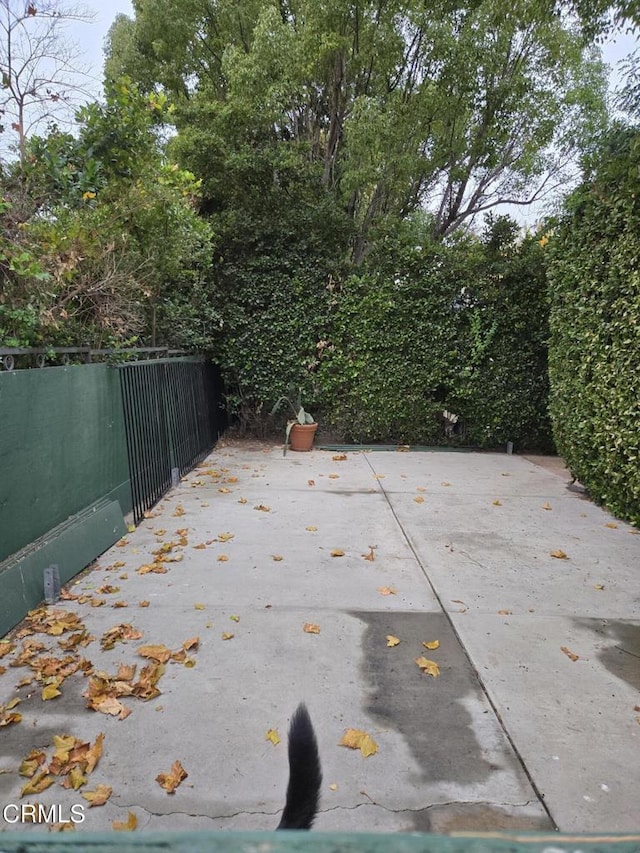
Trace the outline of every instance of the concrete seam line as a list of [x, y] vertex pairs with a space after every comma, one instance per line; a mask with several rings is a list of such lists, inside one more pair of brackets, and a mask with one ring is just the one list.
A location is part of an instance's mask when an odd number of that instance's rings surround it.
[[[380, 488], [391, 513], [402, 535], [417, 564], [420, 568], [443, 614], [459, 643], [463, 653], [476, 677], [485, 696], [501, 728], [537, 798], [555, 829], [560, 830], [542, 793], [539, 789], [524, 761], [523, 757], [510, 734], [499, 712], [481, 675], [476, 668], [458, 632], [451, 616], [444, 606], [442, 598], [435, 588], [420, 558], [391, 503], [383, 482], [377, 479]], [[377, 473], [371, 463], [371, 454], [364, 454], [365, 460], [375, 477]]]

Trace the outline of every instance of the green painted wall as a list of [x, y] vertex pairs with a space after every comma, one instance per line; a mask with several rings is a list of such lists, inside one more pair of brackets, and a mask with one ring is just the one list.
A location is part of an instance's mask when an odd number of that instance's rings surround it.
[[124, 515], [132, 508], [119, 376], [117, 370], [105, 364], [96, 364], [0, 372], [0, 563], [66, 520], [102, 499], [117, 500]]

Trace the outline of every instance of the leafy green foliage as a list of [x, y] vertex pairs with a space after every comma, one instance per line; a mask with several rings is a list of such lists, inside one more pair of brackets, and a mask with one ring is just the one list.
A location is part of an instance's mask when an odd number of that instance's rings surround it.
[[[349, 248], [356, 265], [361, 263], [377, 238], [378, 231], [427, 206], [435, 236], [449, 235], [476, 213], [502, 201], [529, 197], [543, 176], [555, 172], [583, 137], [582, 129], [604, 121], [604, 71], [597, 57], [585, 49], [580, 38], [544, 0], [482, 0], [463, 6], [443, 0], [427, 5], [416, 0], [396, 0], [392, 3], [302, 0], [277, 4], [269, 0], [227, 0], [208, 5], [195, 0], [147, 0], [136, 5], [135, 21], [122, 18], [112, 27], [107, 69], [136, 78], [145, 91], [164, 90], [176, 108], [177, 150], [185, 153], [189, 167], [203, 179], [203, 191], [216, 205], [247, 188], [256, 191], [285, 178], [279, 191], [281, 204], [288, 202], [289, 177], [302, 174], [302, 164], [314, 166], [315, 179], [351, 221]], [[258, 178], [249, 188], [249, 173]]]
[[[518, 243], [514, 223], [500, 218], [491, 224], [482, 240], [466, 238], [445, 244], [426, 240], [421, 248], [393, 247], [388, 241], [379, 255], [373, 256], [366, 272], [348, 277], [333, 309], [331, 331], [323, 349], [319, 377], [325, 401], [324, 415], [340, 433], [355, 441], [397, 441], [405, 443], [449, 444], [457, 440], [490, 448], [512, 440], [519, 449], [549, 449], [552, 445], [546, 411], [547, 380], [546, 375], [547, 298], [540, 246], [532, 237]], [[445, 409], [460, 415], [466, 429], [458, 439], [445, 433], [442, 416]]]
[[567, 200], [565, 213], [548, 244], [552, 300], [550, 353], [551, 413], [556, 444], [571, 470], [593, 497], [621, 516], [640, 524], [640, 466], [639, 462], [640, 382], [637, 357], [640, 350], [640, 286], [638, 236], [640, 224], [640, 135], [636, 129], [614, 128], [599, 155], [588, 164], [587, 179]]
[[[26, 148], [24, 162], [5, 178], [6, 191], [15, 198], [21, 220], [14, 229], [24, 251], [32, 253], [46, 273], [46, 287], [36, 269], [23, 270], [20, 278], [4, 275], [5, 316], [21, 317], [20, 312], [35, 312], [38, 321], [32, 332], [50, 343], [73, 345], [86, 342], [102, 347], [136, 340], [153, 345], [158, 341], [179, 347], [210, 348], [220, 325], [220, 316], [209, 298], [207, 276], [211, 261], [211, 229], [194, 208], [200, 185], [193, 174], [165, 160], [160, 149], [155, 126], [171, 111], [163, 95], [144, 95], [126, 78], [108, 84], [105, 103], [92, 103], [77, 114], [80, 127], [77, 138], [54, 129], [46, 138], [33, 137]], [[6, 340], [20, 337], [7, 325], [3, 334]]]
[[214, 269], [216, 299], [222, 315], [222, 331], [216, 353], [224, 372], [231, 410], [244, 426], [259, 430], [267, 413], [278, 398], [289, 395], [292, 387], [298, 389], [301, 398], [311, 409], [318, 396], [315, 374], [318, 363], [318, 345], [326, 330], [334, 278], [339, 267], [332, 253], [340, 245], [338, 216], [319, 199], [317, 206], [310, 205], [306, 199], [292, 199], [292, 207], [287, 211], [269, 210], [266, 192], [263, 198], [264, 207], [248, 205], [245, 210], [236, 209], [229, 218], [224, 212], [213, 218], [217, 232], [216, 249], [218, 261]]
[[550, 424], [547, 413], [548, 384], [547, 363], [548, 319], [549, 310], [545, 264], [542, 249], [537, 238], [531, 235], [519, 241], [515, 224], [504, 217], [488, 221], [482, 243], [482, 251], [476, 263], [467, 272], [469, 283], [465, 292], [467, 323], [466, 333], [467, 353], [466, 362], [451, 407], [467, 413], [468, 438], [473, 444], [496, 446], [512, 441], [517, 449], [553, 450]]

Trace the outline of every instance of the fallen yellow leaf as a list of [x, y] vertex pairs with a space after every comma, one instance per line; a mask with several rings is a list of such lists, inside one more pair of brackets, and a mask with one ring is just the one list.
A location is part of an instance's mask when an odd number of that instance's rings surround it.
[[42, 750], [35, 748], [30, 751], [30, 752], [22, 761], [19, 768], [19, 775], [24, 776], [28, 778], [32, 778], [40, 767], [46, 762], [46, 753]]
[[548, 511], [553, 509], [550, 503], [546, 502], [540, 506], [542, 507], [541, 508]]
[[261, 504], [254, 506], [254, 509], [260, 511], [266, 512], [270, 512], [270, 507], [262, 504]]
[[[102, 755], [103, 750], [102, 746], [105, 734], [101, 733], [97, 735], [95, 744], [87, 751], [84, 758], [86, 761], [85, 773], [89, 774], [93, 771], [99, 760]], [[135, 666], [131, 668], [135, 670]]]
[[496, 506], [502, 506], [501, 500], [497, 499], [493, 501], [493, 505]]
[[315, 532], [319, 529], [315, 526], [310, 525], [305, 528], [308, 531], [313, 532]]
[[111, 795], [112, 791], [112, 787], [102, 784], [98, 784], [94, 790], [83, 792], [81, 796], [89, 802], [89, 807], [95, 807], [103, 805], [105, 804]]
[[55, 777], [49, 774], [47, 770], [44, 770], [37, 774], [29, 783], [25, 784], [21, 790], [21, 797], [32, 794], [37, 794], [41, 793], [49, 787], [55, 782]]
[[387, 647], [395, 647], [401, 642], [399, 638], [392, 635], [387, 635], [386, 637], [387, 643]]
[[102, 699], [97, 700], [90, 706], [98, 711], [107, 715], [116, 716], [121, 720], [125, 719], [131, 714], [131, 710], [125, 706], [114, 696], [107, 696]]
[[568, 559], [568, 555], [563, 551], [559, 549], [554, 551], [550, 552], [550, 556], [551, 556], [557, 559]]
[[603, 525], [607, 528], [612, 529], [617, 529], [618, 527], [618, 525], [616, 523], [610, 522]]
[[347, 729], [340, 742], [339, 745], [356, 750], [360, 750], [364, 758], [368, 757], [377, 753], [379, 747], [374, 740], [364, 731], [352, 729]]
[[594, 584], [594, 589], [599, 590], [604, 590], [605, 588], [606, 587], [602, 584], [596, 584], [595, 586]]
[[126, 822], [118, 821], [112, 821], [112, 829], [118, 831], [134, 831], [137, 827], [138, 821], [136, 816], [134, 812], [128, 811], [128, 818]]
[[565, 646], [561, 646], [561, 651], [574, 662], [578, 660], [579, 660], [579, 656], [571, 651]]
[[75, 765], [71, 769], [65, 779], [62, 783], [62, 787], [77, 791], [82, 785], [86, 784], [87, 779], [79, 766]]
[[328, 786], [331, 791], [334, 791], [338, 790], [338, 784], [336, 783], [332, 783]]
[[205, 610], [205, 604], [201, 603], [197, 603], [195, 604], [194, 605], [194, 609], [199, 610]]
[[425, 674], [435, 678], [440, 675], [440, 670], [437, 663], [424, 657], [420, 657], [414, 660], [416, 664], [421, 670]]
[[46, 686], [42, 691], [41, 697], [43, 701], [50, 700], [62, 694], [58, 687], [61, 681], [57, 680], [52, 683]]
[[217, 558], [217, 561], [220, 562], [225, 562], [229, 560], [229, 559], [228, 555], [224, 554], [220, 554]]
[[347, 455], [344, 453], [343, 453], [332, 456], [332, 460], [335, 461], [344, 461], [347, 459]]
[[315, 482], [315, 480], [311, 479], [309, 480], [308, 481], [308, 485], [312, 487], [316, 485]]
[[380, 594], [385, 596], [398, 594], [396, 588], [392, 587], [378, 587], [377, 590]]
[[513, 615], [513, 613], [511, 610], [507, 609], [503, 609], [498, 611], [498, 614], [506, 616], [507, 615]]
[[265, 740], [269, 741], [274, 745], [279, 744], [281, 740], [277, 731], [273, 729], [269, 729], [265, 736]]
[[158, 661], [160, 663], [166, 663], [169, 659], [172, 651], [162, 644], [156, 644], [154, 645], [146, 645], [138, 648], [137, 652], [140, 656]]
[[341, 549], [333, 549], [330, 554], [331, 557], [341, 557], [345, 555], [345, 552]]
[[0, 658], [1, 658], [10, 653], [15, 649], [15, 645], [10, 642], [11, 641], [5, 640], [0, 640]]
[[304, 632], [314, 634], [320, 634], [320, 626], [316, 624], [310, 623], [304, 623], [303, 628]]
[[424, 503], [424, 498], [422, 495], [418, 495], [413, 498], [413, 499], [416, 503], [420, 504]]
[[224, 532], [219, 534], [218, 535], [218, 540], [222, 542], [226, 542], [232, 540], [235, 536], [235, 534], [230, 532]]
[[283, 559], [282, 555], [279, 555], [275, 554], [277, 555], [272, 555], [272, 560], [278, 562], [283, 560]]
[[369, 552], [366, 554], [362, 554], [363, 559], [367, 560], [372, 562], [375, 561], [374, 547], [373, 546], [369, 546]]
[[183, 768], [179, 760], [175, 760], [169, 773], [160, 773], [156, 778], [156, 780], [167, 793], [173, 794], [182, 781], [188, 777], [188, 773]]
[[440, 644], [439, 640], [435, 640], [433, 641], [424, 641], [422, 644], [423, 647], [429, 650], [435, 650], [439, 648]]
[[222, 640], [229, 640], [235, 637], [233, 633], [223, 632], [222, 635]]

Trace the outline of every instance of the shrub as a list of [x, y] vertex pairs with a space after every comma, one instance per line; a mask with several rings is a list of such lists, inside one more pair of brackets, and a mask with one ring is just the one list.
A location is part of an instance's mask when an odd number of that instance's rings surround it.
[[640, 228], [640, 134], [634, 130], [615, 128], [597, 161], [591, 164], [592, 179], [588, 179], [570, 196], [564, 213], [549, 244], [552, 303], [550, 356], [551, 412], [554, 433], [559, 450], [574, 475], [583, 483], [592, 497], [623, 517], [640, 524], [640, 467], [638, 458], [640, 438], [640, 286], [638, 233]]
[[[393, 441], [426, 444], [452, 444], [452, 440], [491, 448], [512, 440], [518, 448], [548, 450], [553, 447], [547, 411], [547, 366], [548, 302], [542, 250], [535, 239], [518, 240], [518, 227], [507, 219], [490, 220], [482, 240], [470, 237], [447, 244], [424, 241], [420, 249], [386, 245], [369, 260], [367, 271], [347, 278], [335, 308], [329, 338], [319, 373], [325, 416], [345, 439], [360, 441]], [[456, 438], [445, 434], [441, 418], [445, 408], [461, 416], [466, 429]]]

